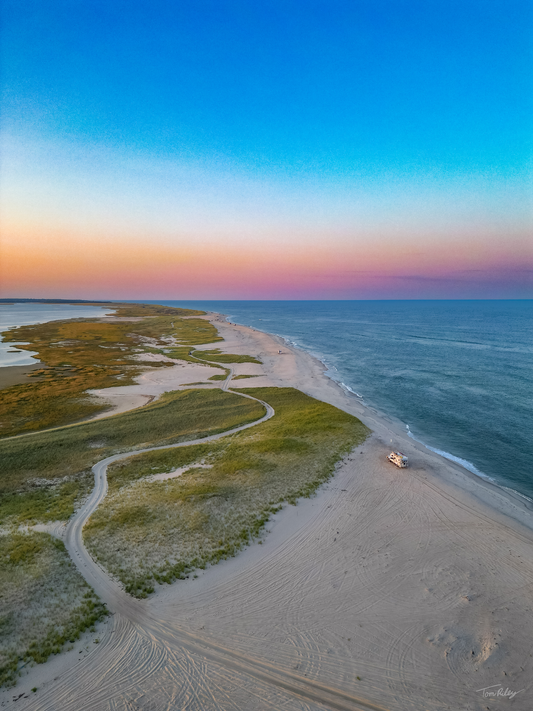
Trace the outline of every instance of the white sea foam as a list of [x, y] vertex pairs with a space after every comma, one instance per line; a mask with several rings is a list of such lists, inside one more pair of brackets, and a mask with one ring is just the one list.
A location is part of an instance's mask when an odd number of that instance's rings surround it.
[[426, 448], [433, 452], [438, 454], [443, 457], [458, 464], [477, 476], [493, 483], [497, 482], [491, 477], [478, 470], [473, 463], [440, 449], [432, 447], [416, 437], [410, 430], [409, 425], [406, 425], [407, 433], [409, 437], [421, 444]]
[[355, 391], [349, 386], [343, 382], [340, 382], [341, 387], [348, 391], [350, 393], [363, 400], [363, 396]]
[[533, 499], [515, 490], [505, 486], [500, 485], [500, 488], [504, 489], [511, 492], [511, 493], [520, 497], [526, 500], [530, 503], [533, 504]]
[[407, 425], [408, 434], [411, 438], [420, 443], [428, 449], [451, 461], [453, 461], [477, 476], [495, 485], [499, 488], [507, 491], [527, 501], [528, 503], [533, 504], [533, 499], [516, 490], [498, 483], [495, 479], [478, 470], [471, 462], [455, 456], [447, 452], [430, 446], [415, 437], [410, 431]]
[[[282, 339], [288, 346], [302, 350], [308, 353], [320, 361], [325, 368], [325, 375], [330, 378], [348, 392], [363, 401], [363, 396], [354, 390], [344, 382], [341, 382], [335, 374], [338, 373], [338, 369], [334, 364], [330, 364], [322, 354], [314, 352], [308, 348], [301, 345], [295, 341], [290, 339], [287, 337], [276, 333], [271, 334]], [[226, 319], [229, 320], [230, 316]]]

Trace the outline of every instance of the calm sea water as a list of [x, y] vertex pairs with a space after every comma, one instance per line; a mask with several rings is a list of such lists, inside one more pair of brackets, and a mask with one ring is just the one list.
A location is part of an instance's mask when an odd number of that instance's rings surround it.
[[220, 301], [198, 302], [167, 302], [162, 303], [223, 312], [233, 321], [279, 335], [318, 356], [329, 368], [328, 374], [362, 397], [364, 402], [402, 421], [413, 437], [478, 474], [533, 498], [533, 301], [438, 301], [252, 302]]
[[[0, 333], [17, 326], [34, 324], [63, 319], [86, 317], [98, 317], [112, 312], [112, 310], [92, 306], [63, 304], [54, 304], [21, 302], [12, 304], [0, 304]], [[17, 344], [10, 342], [3, 342], [0, 335], [0, 367], [28, 365], [34, 364], [39, 361], [32, 357], [37, 354], [29, 351], [17, 351]]]

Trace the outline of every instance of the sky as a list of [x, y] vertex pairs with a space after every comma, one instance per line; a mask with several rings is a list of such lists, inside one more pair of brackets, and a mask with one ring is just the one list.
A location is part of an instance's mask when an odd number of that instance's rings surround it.
[[528, 0], [262, 0], [170, 1], [158, 0], [3, 0], [1, 45], [0, 296], [117, 299], [307, 299], [533, 298], [533, 4]]

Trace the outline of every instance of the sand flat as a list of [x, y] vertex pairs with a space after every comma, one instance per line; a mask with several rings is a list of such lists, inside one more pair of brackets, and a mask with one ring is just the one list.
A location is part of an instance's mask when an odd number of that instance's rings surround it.
[[[32, 698], [19, 700], [17, 708], [48, 709], [279, 709], [376, 708], [425, 710], [514, 708], [528, 710], [533, 707], [533, 614], [533, 549], [532, 514], [526, 502], [485, 482], [406, 437], [400, 425], [371, 410], [324, 375], [323, 365], [309, 354], [287, 346], [282, 340], [248, 328], [226, 324], [220, 316], [211, 316], [226, 341], [215, 345], [226, 352], [256, 355], [263, 361], [261, 377], [233, 382], [231, 387], [256, 387], [263, 379], [273, 385], [294, 387], [358, 416], [373, 430], [372, 436], [339, 466], [336, 476], [313, 498], [282, 509], [268, 525], [262, 545], [254, 544], [235, 558], [202, 572], [198, 578], [160, 587], [148, 601], [127, 600], [111, 581], [99, 591], [115, 614], [102, 636], [102, 643], [79, 663], [72, 663], [72, 654], [63, 655], [63, 670], [55, 681], [46, 677], [47, 666], [33, 670], [20, 682], [20, 692], [38, 676], [46, 688]], [[401, 471], [385, 460], [390, 449], [399, 448], [409, 456], [411, 467]], [[318, 684], [316, 694], [307, 686], [307, 696], [297, 695], [298, 678]], [[512, 699], [483, 696], [488, 687], [517, 694]], [[329, 697], [319, 690], [328, 686], [349, 696]]]
[[148, 369], [135, 378], [136, 385], [120, 386], [87, 391], [90, 395], [104, 403], [110, 405], [111, 409], [101, 413], [91, 419], [100, 419], [141, 407], [160, 397], [163, 393], [176, 390], [188, 383], [206, 380], [214, 374], [222, 372], [208, 366], [192, 363], [182, 362], [173, 366]]
[[0, 367], [0, 390], [6, 388], [19, 384], [31, 383], [33, 381], [28, 379], [28, 377], [34, 370], [46, 368], [46, 366], [38, 362], [32, 365], [12, 366]]

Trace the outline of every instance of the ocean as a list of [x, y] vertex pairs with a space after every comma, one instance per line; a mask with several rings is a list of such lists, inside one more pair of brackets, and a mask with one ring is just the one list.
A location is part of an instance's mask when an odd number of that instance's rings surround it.
[[[155, 301], [146, 302], [223, 312], [232, 321], [278, 335], [322, 360], [327, 367], [327, 374], [365, 403], [402, 423], [408, 434], [428, 447], [479, 475], [533, 499], [533, 301]], [[14, 326], [58, 319], [102, 315], [102, 308], [79, 305], [19, 303], [0, 305], [0, 331]], [[0, 343], [0, 366], [36, 363], [28, 352], [6, 353], [15, 345]]]
[[[0, 333], [18, 326], [34, 324], [63, 319], [86, 317], [97, 317], [113, 312], [107, 309], [79, 304], [55, 304], [28, 302], [20, 302], [16, 303], [0, 303]], [[35, 357], [36, 353], [29, 351], [18, 351], [16, 342], [3, 342], [0, 335], [0, 367], [31, 365], [39, 362]]]
[[327, 374], [369, 405], [403, 423], [408, 434], [428, 447], [481, 476], [533, 498], [533, 300], [515, 301], [163, 301], [158, 303], [223, 312], [232, 321], [281, 336], [291, 343], [310, 352], [322, 360], [328, 368]]

